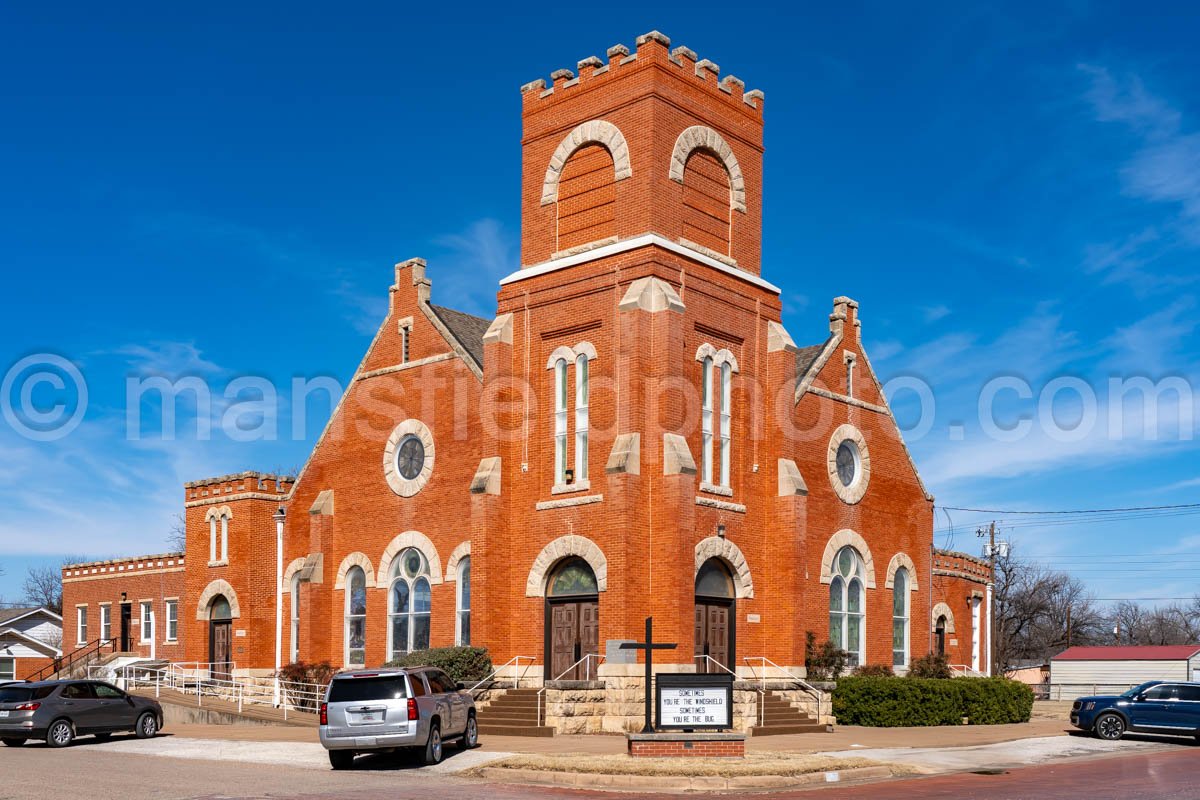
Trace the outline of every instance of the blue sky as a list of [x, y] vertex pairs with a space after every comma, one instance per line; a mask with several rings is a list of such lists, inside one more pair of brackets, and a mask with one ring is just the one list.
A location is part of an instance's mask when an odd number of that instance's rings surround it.
[[[785, 290], [785, 324], [800, 345], [823, 340], [831, 298], [845, 293], [859, 300], [867, 349], [882, 379], [918, 378], [931, 388], [936, 410], [922, 419], [916, 394], [890, 383], [897, 415], [912, 431], [910, 445], [938, 505], [1008, 509], [1084, 509], [1200, 502], [1194, 396], [1163, 394], [1158, 420], [1147, 428], [1139, 402], [1111, 397], [1110, 378], [1200, 385], [1197, 301], [1200, 247], [1200, 18], [1189, 6], [1073, 2], [1027, 4], [886, 4], [736, 5], [555, 5], [536, 15], [497, 7], [271, 4], [7, 6], [0, 12], [0, 215], [0, 249], [7, 289], [0, 324], [0, 370], [34, 354], [58, 354], [73, 363], [87, 381], [87, 411], [69, 436], [37, 442], [0, 420], [0, 594], [15, 600], [25, 568], [71, 555], [97, 557], [162, 550], [186, 480], [246, 469], [290, 469], [302, 463], [331, 405], [321, 394], [306, 406], [307, 427], [293, 440], [294, 405], [280, 405], [276, 440], [241, 442], [219, 433], [200, 441], [184, 424], [176, 440], [126, 435], [126, 377], [198, 375], [220, 389], [239, 377], [348, 379], [383, 314], [394, 261], [415, 255], [428, 259], [437, 302], [490, 317], [496, 280], [518, 266], [520, 85], [656, 28], [767, 93], [763, 274]], [[1014, 527], [1013, 515], [938, 513], [938, 543], [977, 552], [974, 527], [995, 517], [1023, 554], [1076, 571], [1103, 597], [1190, 597], [1200, 577], [1200, 514]], [[1032, 388], [1032, 400], [1007, 390], [996, 397], [1000, 428], [1030, 417], [1029, 435], [1001, 442], [978, 421], [980, 390], [997, 376], [1013, 376]], [[1070, 387], [1038, 402], [1061, 377], [1093, 388], [1096, 423], [1061, 435], [1092, 412]], [[78, 401], [43, 383], [31, 395], [35, 410]]]

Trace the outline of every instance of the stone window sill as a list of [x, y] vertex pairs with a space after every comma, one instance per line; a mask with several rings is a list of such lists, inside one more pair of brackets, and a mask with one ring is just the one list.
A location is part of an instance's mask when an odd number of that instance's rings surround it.
[[229, 561], [225, 560], [221, 560], [217, 561], [212, 561], [208, 562], [207, 566], [211, 568], [216, 567], [221, 567], [228, 566]]
[[569, 484], [557, 484], [552, 487], [551, 495], [560, 495], [586, 491], [590, 490], [590, 480], [582, 480]]
[[699, 491], [703, 493], [707, 493], [725, 497], [732, 497], [734, 493], [731, 487], [726, 487], [717, 485], [702, 481], [699, 486]]

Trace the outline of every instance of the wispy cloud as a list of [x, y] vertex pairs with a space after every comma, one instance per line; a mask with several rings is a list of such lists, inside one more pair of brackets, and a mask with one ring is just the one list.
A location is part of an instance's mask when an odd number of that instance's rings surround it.
[[926, 306], [921, 309], [923, 317], [926, 323], [931, 323], [939, 321], [949, 315], [951, 311], [947, 306], [939, 304], [940, 305]]
[[1171, 274], [1156, 263], [1173, 251], [1200, 247], [1200, 132], [1186, 130], [1182, 113], [1166, 99], [1151, 92], [1138, 74], [1118, 75], [1104, 67], [1081, 63], [1077, 69], [1090, 80], [1084, 95], [1096, 122], [1124, 125], [1135, 137], [1135, 147], [1118, 172], [1124, 196], [1165, 208], [1163, 219], [1112, 241], [1089, 245], [1085, 252], [1085, 270], [1104, 275], [1104, 283], [1125, 283], [1144, 294], [1197, 280], [1192, 268], [1184, 274]]
[[515, 235], [495, 219], [485, 218], [471, 223], [465, 230], [436, 237], [432, 242], [443, 251], [430, 261], [434, 303], [443, 303], [469, 313], [489, 317], [495, 313], [495, 297], [499, 280], [519, 268], [519, 245]]

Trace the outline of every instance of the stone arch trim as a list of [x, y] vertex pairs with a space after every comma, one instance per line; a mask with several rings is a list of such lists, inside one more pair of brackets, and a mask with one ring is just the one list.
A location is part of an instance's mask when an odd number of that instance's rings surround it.
[[240, 618], [240, 605], [235, 591], [229, 583], [222, 579], [215, 579], [207, 585], [198, 599], [196, 619], [200, 621], [209, 621], [208, 610], [213, 599], [219, 595], [223, 595], [229, 601], [231, 612], [231, 618]]
[[599, 592], [605, 592], [607, 588], [607, 560], [599, 546], [589, 539], [578, 535], [565, 535], [554, 540], [545, 546], [535, 559], [527, 580], [526, 597], [545, 597], [547, 578], [553, 566], [564, 558], [573, 556], [581, 558], [587, 562], [594, 572]]
[[375, 586], [375, 574], [374, 569], [368, 557], [360, 552], [352, 552], [345, 557], [339, 567], [334, 586], [334, 590], [344, 590], [348, 571], [355, 566], [361, 567], [364, 571], [366, 588], [371, 588]]
[[711, 558], [719, 558], [729, 566], [732, 574], [736, 599], [754, 598], [753, 580], [749, 567], [743, 554], [736, 544], [725, 538], [713, 536], [701, 540], [695, 547], [695, 573], [698, 573], [702, 565]]
[[458, 577], [458, 567], [461, 560], [471, 555], [471, 542], [468, 540], [461, 543], [453, 550], [448, 558], [446, 566], [444, 579], [447, 581], [457, 581]]
[[931, 633], [936, 627], [936, 622], [939, 617], [945, 616], [947, 621], [946, 628], [946, 634], [955, 634], [955, 628], [954, 615], [950, 607], [944, 602], [935, 603], [931, 613], [930, 626]]
[[211, 508], [206, 512], [205, 519], [206, 522], [216, 519], [218, 520], [223, 517], [227, 519], [231, 520], [233, 516], [231, 507], [227, 505]]
[[382, 554], [375, 585], [383, 588], [387, 587], [392, 563], [396, 556], [410, 547], [418, 549], [426, 558], [429, 564], [430, 573], [429, 578], [431, 585], [441, 584], [443, 580], [442, 566], [438, 551], [430, 539], [424, 534], [418, 531], [410, 530], [399, 535], [392, 540]]
[[669, 177], [680, 184], [684, 182], [685, 167], [689, 156], [694, 150], [701, 149], [711, 151], [722, 161], [729, 175], [731, 191], [731, 204], [734, 209], [742, 213], [746, 213], [745, 180], [739, 164], [730, 146], [718, 132], [707, 126], [691, 126], [683, 131], [676, 141], [669, 169]]
[[283, 593], [287, 594], [291, 592], [291, 582], [296, 573], [306, 565], [306, 558], [301, 557], [295, 559], [286, 566], [283, 577], [283, 584], [282, 589]]
[[628, 146], [622, 133], [616, 126], [606, 120], [591, 120], [576, 127], [562, 140], [552, 156], [544, 178], [541, 205], [545, 206], [557, 201], [559, 180], [562, 171], [571, 155], [578, 149], [588, 144], [597, 144], [606, 148], [612, 157], [614, 165], [614, 181], [620, 181], [632, 175]]
[[739, 367], [736, 358], [732, 352], [727, 349], [718, 349], [708, 342], [700, 345], [695, 356], [696, 361], [703, 362], [705, 358], [712, 358], [713, 362], [714, 368], [719, 368], [724, 364], [728, 363], [733, 373], [739, 373]]
[[822, 560], [820, 583], [831, 584], [833, 577], [833, 562], [836, 555], [843, 547], [848, 545], [853, 547], [859, 552], [864, 564], [864, 578], [866, 589], [876, 589], [875, 568], [870, 548], [864, 538], [855, 531], [848, 529], [844, 529], [834, 534], [828, 541], [825, 548]]
[[568, 366], [574, 366], [580, 356], [585, 356], [589, 362], [597, 358], [597, 352], [593, 344], [584, 340], [573, 347], [559, 346], [553, 350], [545, 365], [547, 370], [553, 369], [559, 360], [565, 360]]
[[894, 555], [888, 565], [885, 583], [885, 589], [893, 589], [895, 574], [900, 567], [904, 567], [907, 569], [909, 576], [908, 588], [910, 592], [917, 592], [919, 589], [918, 585], [917, 570], [914, 561], [906, 554], [901, 552]]

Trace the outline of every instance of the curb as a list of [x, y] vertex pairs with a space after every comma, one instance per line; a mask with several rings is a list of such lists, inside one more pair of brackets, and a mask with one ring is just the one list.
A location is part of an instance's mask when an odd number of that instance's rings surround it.
[[496, 767], [482, 767], [474, 773], [484, 780], [509, 784], [525, 784], [615, 791], [642, 790], [676, 793], [798, 788], [820, 784], [856, 782], [893, 778], [892, 768], [885, 766], [873, 766], [791, 776], [773, 775], [725, 777], [707, 776], [653, 776], [568, 772], [554, 772], [526, 769], [511, 769]]

